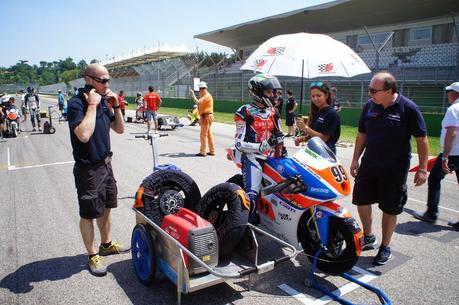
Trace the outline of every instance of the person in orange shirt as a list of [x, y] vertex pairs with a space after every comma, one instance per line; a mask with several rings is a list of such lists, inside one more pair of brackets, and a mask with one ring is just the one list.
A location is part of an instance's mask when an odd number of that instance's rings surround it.
[[154, 131], [157, 132], [158, 128], [157, 111], [161, 105], [161, 99], [159, 95], [155, 92], [153, 87], [149, 85], [148, 91], [149, 89], [149, 93], [147, 93], [144, 97], [144, 104], [146, 109], [147, 129], [147, 135], [150, 131], [151, 127], [151, 122], [153, 119], [154, 123]]
[[[194, 91], [190, 88], [190, 94], [194, 102], [194, 103], [198, 105], [198, 110], [200, 117], [200, 124], [201, 128], [200, 139], [201, 144], [200, 147], [200, 152], [196, 154], [196, 156], [205, 157], [206, 155], [213, 156], [215, 155], [215, 149], [211, 130], [211, 126], [213, 121], [213, 98], [207, 90], [207, 84], [203, 82], [198, 83], [200, 99], [198, 100], [195, 95]], [[209, 152], [206, 153], [206, 143], [209, 147]]]

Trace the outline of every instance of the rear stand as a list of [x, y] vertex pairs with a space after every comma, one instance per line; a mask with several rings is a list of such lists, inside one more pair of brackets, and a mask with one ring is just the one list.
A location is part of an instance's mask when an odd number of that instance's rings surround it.
[[[323, 250], [321, 248], [314, 257], [313, 263], [310, 270], [310, 277], [309, 279], [313, 287], [319, 290], [341, 304], [350, 305], [356, 305], [356, 304], [344, 299], [338, 295], [334, 294], [333, 292], [322, 286], [316, 281], [315, 275], [315, 271], [317, 263], [317, 260]], [[384, 305], [390, 305], [391, 303], [390, 299], [386, 296], [384, 292], [378, 288], [363, 282], [348, 273], [342, 273], [340, 276], [376, 294], [380, 301]]]

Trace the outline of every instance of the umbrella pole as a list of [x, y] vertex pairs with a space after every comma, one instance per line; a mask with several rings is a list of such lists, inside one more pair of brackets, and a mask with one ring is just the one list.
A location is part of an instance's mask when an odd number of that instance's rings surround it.
[[300, 114], [302, 114], [303, 97], [303, 91], [304, 83], [303, 85], [304, 79], [304, 58], [302, 61], [302, 67], [301, 80], [300, 97]]

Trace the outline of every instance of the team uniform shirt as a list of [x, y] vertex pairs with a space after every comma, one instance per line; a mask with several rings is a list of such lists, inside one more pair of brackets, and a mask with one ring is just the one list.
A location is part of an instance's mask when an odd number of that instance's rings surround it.
[[327, 106], [319, 111], [316, 116], [313, 120], [310, 127], [314, 130], [325, 135], [329, 136], [329, 139], [325, 142], [334, 152], [336, 149], [336, 143], [340, 136], [340, 118], [338, 114], [331, 106]]
[[[277, 111], [274, 107], [269, 107], [263, 109], [254, 104], [247, 104], [240, 107], [235, 114], [236, 132], [235, 137], [236, 145], [236, 149], [244, 153], [260, 153], [260, 143], [269, 139], [274, 131], [280, 131], [281, 129], [280, 117]], [[271, 150], [262, 153], [267, 156]]]
[[147, 110], [153, 111], [157, 111], [158, 107], [158, 105], [161, 101], [161, 100], [160, 96], [156, 93], [154, 92], [153, 92], [146, 94], [144, 97], [144, 102], [147, 106]]
[[120, 107], [121, 110], [125, 110], [126, 107], [126, 103], [123, 96], [119, 95], [117, 97]]
[[31, 94], [26, 94], [25, 97], [24, 102], [26, 106], [27, 107], [31, 110], [35, 111], [39, 106], [39, 98], [37, 94], [29, 95]]
[[79, 126], [83, 119], [87, 110], [88, 105], [82, 94], [78, 94], [71, 98], [68, 103], [68, 114], [67, 114], [71, 138], [71, 142], [73, 150], [73, 154], [75, 161], [85, 164], [94, 164], [103, 161], [107, 156], [111, 155], [111, 149], [109, 132], [110, 130], [110, 123], [114, 121], [115, 117], [114, 113], [110, 111], [105, 100], [102, 98], [99, 105], [97, 107], [96, 122], [94, 132], [87, 143], [82, 143], [75, 134], [74, 129]]
[[365, 105], [361, 115], [358, 128], [359, 132], [366, 135], [365, 150], [362, 160], [371, 166], [381, 167], [394, 166], [404, 166], [408, 164], [411, 157], [411, 146], [410, 142], [411, 136], [418, 137], [423, 137], [427, 135], [425, 122], [421, 113], [417, 105], [409, 99], [399, 94], [394, 103], [385, 109], [370, 99]]
[[[454, 127], [459, 128], [459, 99], [457, 99], [447, 110], [441, 124], [442, 127], [441, 132], [440, 140], [441, 150], [443, 151], [446, 133], [446, 127]], [[454, 141], [450, 154], [452, 156], [459, 156], [459, 135], [457, 135]]]
[[213, 97], [207, 92], [205, 95], [199, 98], [198, 109], [199, 115], [212, 114], [213, 112]]
[[61, 94], [58, 94], [58, 102], [60, 105], [64, 105], [65, 101], [65, 98], [63, 93], [59, 93]]

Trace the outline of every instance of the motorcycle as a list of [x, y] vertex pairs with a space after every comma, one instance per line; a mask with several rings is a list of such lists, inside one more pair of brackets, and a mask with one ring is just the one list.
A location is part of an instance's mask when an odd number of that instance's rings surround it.
[[[363, 242], [363, 234], [356, 221], [346, 209], [333, 201], [337, 199], [345, 197], [350, 194], [351, 188], [349, 177], [342, 165], [325, 143], [319, 137], [314, 137], [307, 142], [304, 147], [292, 156], [285, 158], [281, 157], [283, 144], [279, 144], [275, 149], [274, 155], [266, 157], [262, 177], [262, 188], [260, 192], [260, 198], [256, 206], [259, 216], [260, 226], [289, 243], [299, 248], [300, 244], [308, 258], [312, 262], [317, 255], [317, 268], [331, 275], [338, 275], [351, 269], [356, 263], [360, 255]], [[227, 149], [228, 157], [241, 169], [240, 157], [241, 153], [233, 147]], [[227, 181], [237, 184], [243, 188], [242, 175], [238, 174]]]
[[20, 114], [19, 116], [19, 111], [15, 106], [11, 106], [6, 110], [5, 117], [5, 131], [8, 135], [10, 137], [17, 137], [20, 131], [19, 126], [19, 120]]
[[137, 123], [142, 122], [146, 122], [146, 117], [144, 105], [143, 103], [139, 103], [136, 108], [135, 119]]

